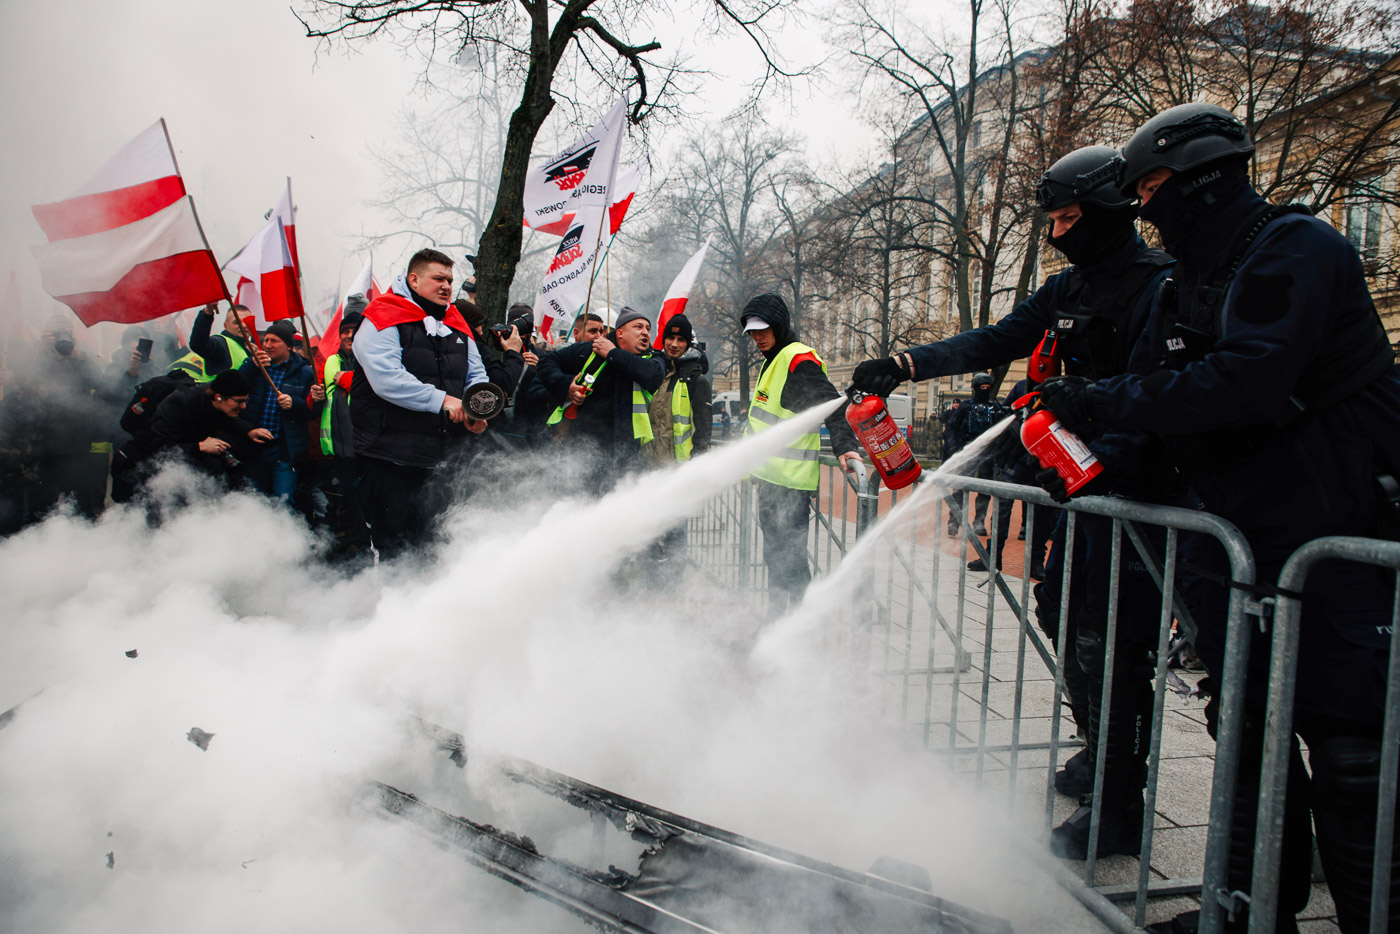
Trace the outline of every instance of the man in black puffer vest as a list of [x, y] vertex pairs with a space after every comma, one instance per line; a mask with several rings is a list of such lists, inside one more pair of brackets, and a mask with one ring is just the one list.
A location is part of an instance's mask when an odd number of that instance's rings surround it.
[[435, 250], [423, 249], [410, 259], [407, 276], [396, 279], [390, 291], [376, 298], [366, 308], [353, 347], [357, 367], [351, 389], [355, 453], [361, 459], [357, 491], [376, 549], [384, 560], [428, 539], [446, 497], [438, 469], [467, 431], [480, 434], [486, 423], [468, 418], [461, 400], [467, 387], [488, 381], [480, 353], [460, 312], [450, 305], [453, 277], [451, 258]]

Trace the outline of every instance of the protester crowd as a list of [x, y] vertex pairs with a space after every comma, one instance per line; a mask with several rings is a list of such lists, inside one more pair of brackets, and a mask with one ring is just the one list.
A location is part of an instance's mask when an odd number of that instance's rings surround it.
[[[490, 327], [473, 302], [470, 279], [455, 300], [453, 261], [436, 250], [421, 250], [383, 296], [350, 295], [340, 316], [338, 349], [327, 358], [311, 352], [290, 320], [277, 320], [254, 335], [244, 306], [202, 309], [183, 344], [155, 340], [146, 326], [129, 326], [111, 360], [92, 360], [78, 350], [70, 318], [55, 316], [46, 324], [40, 343], [9, 354], [9, 365], [0, 372], [0, 535], [42, 519], [65, 495], [88, 518], [100, 513], [109, 493], [118, 502], [137, 500], [158, 508], [143, 492], [164, 465], [177, 460], [229, 489], [251, 489], [283, 502], [332, 539], [330, 558], [339, 561], [389, 560], [434, 540], [439, 520], [454, 498], [466, 495], [491, 461], [497, 475], [509, 475], [514, 453], [563, 443], [586, 468], [579, 490], [598, 494], [630, 472], [686, 461], [710, 448], [712, 411], [707, 359], [685, 314], [670, 315], [654, 348], [649, 317], [625, 306], [610, 323], [594, 312], [579, 316], [565, 345], [537, 347], [531, 307], [512, 305], [506, 326]], [[657, 550], [671, 558], [685, 542], [673, 532]], [[503, 402], [504, 412], [474, 410], [484, 399]]]
[[[1308, 212], [1267, 205], [1248, 181], [1253, 144], [1229, 111], [1193, 103], [1158, 114], [1119, 151], [1095, 145], [1069, 152], [1047, 169], [1036, 192], [1053, 247], [1070, 262], [998, 323], [858, 366], [852, 389], [886, 396], [902, 382], [975, 372], [972, 398], [942, 413], [946, 458], [996, 427], [1029, 392], [1084, 443], [1105, 469], [1082, 489], [1029, 458], [1011, 431], [972, 470], [981, 477], [1042, 485], [1060, 503], [1085, 493], [1209, 511], [1235, 524], [1255, 553], [1258, 581], [1272, 581], [1295, 548], [1324, 534], [1397, 538], [1396, 476], [1400, 474], [1400, 376], [1352, 244]], [[581, 313], [562, 346], [540, 345], [529, 306], [512, 306], [504, 326], [488, 327], [444, 253], [421, 249], [385, 294], [347, 300], [336, 354], [313, 360], [289, 321], [248, 334], [237, 307], [199, 313], [184, 348], [156, 344], [146, 329], [130, 327], [110, 362], [77, 353], [71, 327], [56, 318], [28, 354], [12, 354], [0, 378], [0, 533], [38, 519], [65, 493], [89, 517], [103, 508], [110, 462], [113, 499], [137, 499], [160, 465], [176, 459], [226, 485], [272, 496], [333, 534], [336, 561], [391, 560], [435, 538], [438, 521], [473, 476], [509, 475], [512, 453], [559, 445], [580, 455], [579, 491], [601, 495], [623, 475], [686, 461], [710, 449], [713, 418], [707, 359], [683, 313], [654, 326], [649, 314], [624, 306], [612, 319]], [[1140, 852], [1161, 592], [1157, 581], [1107, 519], [1083, 513], [1072, 541], [1060, 511], [1037, 505], [1025, 565], [1036, 584], [1036, 619], [1053, 644], [1063, 644], [1066, 698], [1086, 747], [1055, 775], [1055, 788], [1084, 805], [1052, 833], [1051, 849], [1065, 858]], [[1315, 573], [1305, 595], [1294, 729], [1309, 751], [1310, 774], [1293, 739], [1278, 930], [1293, 930], [1307, 896], [1314, 836], [1344, 932], [1367, 930], [1391, 604], [1389, 583], [1382, 573], [1336, 561]], [[771, 599], [781, 609], [810, 583], [807, 544], [822, 440], [813, 429], [753, 470]], [[783, 298], [762, 293], [741, 308], [736, 322], [764, 358], [742, 431], [755, 435], [837, 395], [818, 350], [799, 341]], [[1247, 893], [1263, 740], [1268, 644], [1257, 632], [1251, 650], [1229, 887]], [[1228, 572], [1208, 540], [1183, 534], [1182, 591], [1198, 631], [1191, 634], [1211, 677], [1221, 677]], [[961, 497], [950, 497], [950, 521], [999, 544], [970, 571], [999, 571], [1012, 519], [1004, 503], [989, 537], [983, 496], [964, 517]], [[833, 454], [848, 469], [859, 444], [839, 410], [826, 419]], [[1028, 378], [996, 401], [990, 370], [1028, 357]], [[656, 543], [657, 561], [684, 554], [683, 528]], [[1165, 249], [1149, 247], [1137, 228], [1139, 217], [1156, 228]], [[1400, 926], [1400, 884], [1391, 888], [1391, 931]], [[1107, 756], [1098, 775], [1090, 758], [1103, 736]], [[1065, 563], [1076, 569], [1067, 599], [1060, 588]], [[1206, 712], [1214, 735], [1219, 685]], [[1142, 536], [1160, 554], [1162, 530]], [[1193, 930], [1187, 917], [1163, 929]], [[1245, 909], [1226, 928], [1244, 930]]]

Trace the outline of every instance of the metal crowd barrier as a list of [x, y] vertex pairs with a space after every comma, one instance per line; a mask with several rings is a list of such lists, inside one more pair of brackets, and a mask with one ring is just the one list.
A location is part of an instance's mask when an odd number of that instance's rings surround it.
[[[1031, 580], [990, 574], [987, 594], [978, 597], [982, 574], [965, 569], [971, 555], [993, 566], [998, 513], [1014, 500], [1056, 506], [1042, 489], [956, 476], [938, 480], [963, 499], [945, 506], [941, 491], [919, 509], [897, 533], [887, 533], [883, 560], [863, 572], [862, 590], [868, 590], [862, 622], [866, 638], [851, 640], [853, 650], [870, 652], [871, 676], [881, 685], [887, 713], [914, 732], [923, 747], [947, 758], [980, 785], [996, 772], [1005, 774], [1007, 801], [1014, 801], [1027, 754], [1044, 757], [1045, 778], [1045, 831], [1054, 825], [1056, 797], [1052, 781], [1062, 745], [1061, 705], [1065, 675], [1058, 665], [1068, 628], [1061, 625], [1059, 645], [1047, 646], [1030, 615]], [[1190, 613], [1175, 592], [1179, 576], [1179, 533], [1188, 531], [1211, 536], [1226, 550], [1234, 580], [1249, 585], [1254, 579], [1253, 557], [1239, 532], [1220, 518], [1201, 512], [1098, 497], [1075, 500], [1067, 518], [1067, 542], [1074, 542], [1078, 515], [1086, 513], [1111, 519], [1114, 546], [1109, 581], [1111, 595], [1105, 648], [1107, 670], [1112, 671], [1119, 576], [1119, 543], [1126, 540], [1173, 600], [1164, 600], [1160, 612], [1151, 751], [1144, 814], [1143, 850], [1136, 885], [1099, 883], [1096, 834], [1081, 875], [1065, 866], [1060, 878], [1113, 931], [1141, 930], [1148, 898], [1224, 889], [1230, 806], [1244, 706], [1225, 697], [1218, 735], [1211, 813], [1227, 815], [1221, 824], [1212, 819], [1203, 875], [1154, 880], [1151, 870], [1154, 807], [1161, 750], [1169, 634], [1174, 621], [1190, 621]], [[767, 591], [752, 483], [745, 482], [714, 500], [690, 525], [691, 560], [730, 587]], [[918, 487], [895, 492], [881, 489], [877, 475], [855, 481], [839, 472], [835, 459], [824, 456], [808, 550], [815, 573], [831, 573], [864, 532]], [[1027, 652], [1054, 680], [1048, 736], [1025, 735]], [[1233, 589], [1226, 609], [1231, 651], [1226, 664], [1243, 674], [1252, 606], [1243, 590]], [[1004, 672], [994, 690], [1011, 692], [1009, 712], [993, 690], [994, 643], [1007, 640], [997, 621], [998, 602], [1015, 618], [1014, 672]], [[966, 518], [974, 492], [994, 496], [986, 518], [993, 537], [984, 547]], [[958, 556], [945, 555], [942, 532], [950, 511], [960, 530]], [[1156, 556], [1143, 532], [1151, 525], [1166, 528], [1166, 553]], [[1073, 561], [1064, 561], [1060, 618], [1066, 618]], [[1096, 778], [1105, 768], [1106, 742], [1095, 750]], [[1026, 541], [1035, 540], [1034, 512], [1027, 519]], [[1102, 709], [1108, 710], [1112, 681], [1106, 678]], [[1114, 904], [1133, 900], [1132, 919]], [[1092, 813], [1097, 826], [1100, 804], [1096, 795]]]
[[[1251, 627], [1275, 625], [1267, 741], [1255, 859], [1250, 932], [1273, 930], [1297, 640], [1298, 602], [1280, 596], [1276, 609], [1252, 592], [1256, 572], [1252, 551], [1235, 526], [1207, 512], [1087, 496], [1066, 507], [1066, 546], [1061, 583], [1060, 620], [1067, 618], [1078, 517], [1092, 515], [1110, 519], [1112, 539], [1104, 667], [1113, 671], [1123, 541], [1142, 562], [1163, 596], [1159, 606], [1151, 738], [1142, 839], [1135, 884], [1100, 882], [1096, 833], [1081, 870], [1063, 864], [1058, 877], [1111, 931], [1142, 931], [1149, 899], [1200, 894], [1202, 934], [1218, 934], [1243, 898], [1227, 886], [1229, 837], [1244, 718], [1242, 686], [1247, 672]], [[1066, 678], [1061, 666], [1068, 626], [1060, 625], [1058, 644], [1048, 646], [1030, 616], [1031, 579], [967, 570], [971, 556], [993, 566], [999, 513], [1014, 501], [1058, 507], [1042, 489], [959, 476], [937, 479], [954, 495], [932, 494], [903, 529], [885, 534], [883, 559], [862, 572], [864, 638], [849, 642], [854, 651], [868, 651], [872, 681], [881, 685], [887, 713], [912, 731], [924, 747], [946, 758], [980, 785], [997, 772], [1005, 774], [1007, 802], [1015, 801], [1020, 773], [1044, 768], [1046, 832], [1055, 822], [1054, 774], [1064, 740], [1061, 713]], [[1154, 878], [1152, 861], [1172, 623], [1194, 635], [1197, 622], [1177, 591], [1184, 576], [1180, 551], [1184, 532], [1207, 536], [1224, 548], [1232, 584], [1224, 601], [1225, 658], [1215, 684], [1228, 686], [1220, 695], [1206, 842], [1199, 875]], [[824, 455], [808, 549], [815, 574], [831, 573], [866, 531], [918, 487], [895, 492], [882, 489], [876, 474], [857, 480], [841, 474], [834, 458]], [[745, 481], [714, 501], [691, 525], [691, 559], [730, 586], [767, 594], [752, 482]], [[1297, 592], [1315, 562], [1333, 557], [1400, 569], [1400, 544], [1366, 539], [1322, 539], [1300, 548], [1285, 568], [1278, 587]], [[1385, 717], [1377, 853], [1390, 853], [1400, 761], [1400, 717]], [[1044, 665], [1054, 684], [1047, 737], [1027, 734], [1027, 665]], [[1376, 860], [1372, 931], [1387, 930], [1388, 866]], [[985, 519], [991, 538], [984, 546], [969, 522], [973, 493], [992, 496]], [[1391, 653], [1386, 713], [1400, 705], [1400, 653]], [[1107, 731], [1094, 751], [1096, 788], [1102, 787]], [[943, 525], [951, 520], [958, 527], [957, 552], [948, 555]], [[1014, 658], [993, 681], [997, 642], [1004, 653], [1014, 648]], [[1158, 555], [1146, 532], [1150, 527], [1165, 530], [1165, 551]], [[1100, 709], [1110, 710], [1112, 678], [1105, 678]], [[1033, 509], [1026, 520], [1026, 542], [1035, 538]], [[1400, 624], [1399, 577], [1392, 624]], [[1096, 827], [1102, 806], [1096, 793], [1091, 806]], [[1015, 625], [1014, 645], [1007, 645], [1006, 624]], [[1132, 902], [1131, 916], [1117, 905]]]
[[[1391, 637], [1400, 623], [1400, 543], [1353, 537], [1327, 537], [1308, 542], [1292, 554], [1281, 571], [1274, 615], [1267, 701], [1266, 727], [1250, 903], [1250, 934], [1263, 934], [1274, 931], [1279, 890], [1285, 800], [1293, 721], [1294, 690], [1299, 651], [1301, 601], [1287, 594], [1300, 594], [1311, 570], [1320, 561], [1336, 559], [1394, 569], [1397, 573], [1391, 616]], [[1400, 716], [1395, 709], [1400, 700], [1400, 652], [1390, 651], [1383, 724], [1369, 931], [1389, 931], [1390, 875], [1396, 810], [1397, 766], [1400, 761]]]

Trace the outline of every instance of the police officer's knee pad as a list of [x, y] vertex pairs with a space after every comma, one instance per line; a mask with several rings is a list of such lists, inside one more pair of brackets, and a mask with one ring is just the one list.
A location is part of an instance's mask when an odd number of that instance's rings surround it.
[[1105, 649], [1103, 635], [1096, 631], [1081, 626], [1075, 636], [1076, 652], [1078, 662], [1080, 667], [1086, 674], [1101, 677], [1104, 670]]

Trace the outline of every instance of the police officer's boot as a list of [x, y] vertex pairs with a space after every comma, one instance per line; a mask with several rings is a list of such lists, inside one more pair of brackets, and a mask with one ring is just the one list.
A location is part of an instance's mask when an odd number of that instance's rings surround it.
[[1054, 785], [1058, 793], [1074, 798], [1092, 793], [1094, 786], [1094, 767], [1096, 752], [1096, 731], [1091, 730], [1089, 678], [1078, 661], [1076, 628], [1069, 633], [1066, 640], [1066, 658], [1064, 662], [1064, 676], [1065, 692], [1078, 735], [1087, 744], [1066, 762], [1063, 768], [1055, 773]]
[[[1150, 737], [1152, 702], [1150, 657], [1144, 647], [1120, 639], [1113, 668], [1114, 680], [1107, 717], [1101, 709], [1104, 652], [1102, 636], [1098, 632], [1080, 630], [1077, 640], [1078, 659], [1088, 675], [1090, 736], [1089, 756], [1096, 758], [1100, 731], [1107, 735], [1103, 784], [1097, 789], [1103, 798], [1097, 836], [1099, 857], [1119, 854], [1139, 855], [1144, 814], [1142, 792], [1146, 782], [1146, 763]], [[1091, 832], [1092, 804], [1081, 806], [1070, 818], [1051, 832], [1051, 852], [1068, 859], [1087, 859]]]
[[[1343, 934], [1369, 931], [1371, 887], [1380, 763], [1380, 739], [1353, 735], [1332, 736], [1321, 740], [1312, 732], [1307, 733], [1313, 780], [1313, 816], [1324, 873], [1337, 911], [1338, 923]], [[1388, 932], [1400, 931], [1400, 883], [1397, 850], [1393, 849], [1389, 863], [1390, 885]]]

